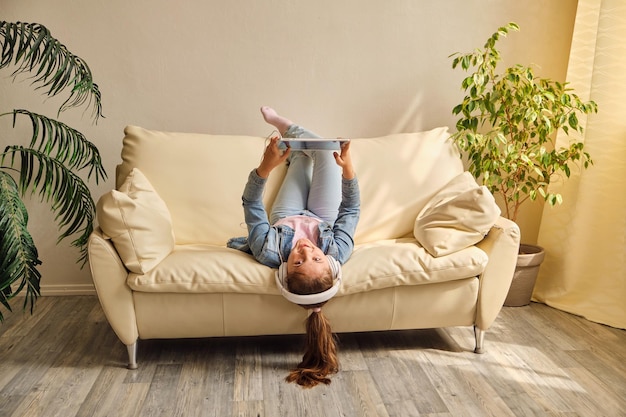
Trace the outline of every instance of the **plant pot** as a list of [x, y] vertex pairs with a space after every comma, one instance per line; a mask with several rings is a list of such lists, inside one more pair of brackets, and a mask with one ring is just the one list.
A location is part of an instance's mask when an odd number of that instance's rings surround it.
[[542, 247], [533, 245], [521, 244], [520, 246], [517, 264], [509, 291], [504, 303], [505, 306], [511, 306], [515, 307], [529, 305], [539, 270], [540, 265], [543, 261], [546, 253]]

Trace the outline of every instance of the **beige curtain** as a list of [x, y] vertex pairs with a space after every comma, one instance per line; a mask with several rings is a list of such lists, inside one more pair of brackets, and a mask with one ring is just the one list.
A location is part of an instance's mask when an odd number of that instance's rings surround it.
[[[585, 130], [582, 139], [594, 162], [593, 166], [586, 170], [573, 170], [570, 180], [556, 183], [553, 188], [563, 194], [564, 204], [553, 209], [546, 204], [539, 233], [538, 243], [546, 249], [546, 259], [542, 265], [534, 293], [534, 299], [559, 309], [583, 316], [590, 320], [620, 328], [626, 328], [626, 0], [579, 0], [567, 77], [572, 88], [584, 99], [592, 99], [598, 103], [599, 112], [583, 120]], [[563, 134], [556, 139], [564, 144], [570, 139]]]

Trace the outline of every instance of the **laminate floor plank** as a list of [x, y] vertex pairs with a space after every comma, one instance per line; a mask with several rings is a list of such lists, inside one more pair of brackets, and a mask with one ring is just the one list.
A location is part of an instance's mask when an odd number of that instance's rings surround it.
[[435, 388], [432, 382], [428, 377], [426, 371], [422, 365], [425, 362], [411, 354], [406, 358], [401, 358], [396, 368], [400, 375], [401, 379], [407, 381], [407, 386], [410, 390], [412, 394], [412, 401], [420, 414], [429, 414], [443, 412], [448, 410], [447, 406]]
[[233, 401], [239, 402], [258, 401], [263, 399], [262, 380], [262, 355], [257, 344], [249, 341], [239, 341], [235, 352], [234, 389]]
[[338, 344], [338, 349], [341, 353], [340, 367], [342, 371], [364, 371], [368, 369], [363, 353], [361, 349], [361, 345], [357, 334], [344, 334], [340, 336]]
[[[212, 415], [216, 401], [221, 401], [212, 394], [213, 386], [215, 382], [215, 368], [211, 369], [212, 360], [206, 360], [211, 357], [211, 345], [210, 340], [206, 340], [192, 340], [189, 348], [180, 350], [180, 355], [183, 367], [179, 381], [178, 390], [180, 394], [177, 397], [176, 412], [173, 416], [188, 417], [200, 417]], [[226, 398], [222, 401], [228, 402]]]
[[516, 377], [511, 377], [511, 374], [515, 375], [524, 370], [513, 369], [511, 363], [507, 358], [511, 353], [508, 348], [509, 344], [505, 345], [498, 343], [490, 343], [490, 348], [488, 354], [482, 354], [479, 358], [473, 365], [484, 381], [491, 386], [497, 396], [501, 398], [515, 416], [541, 416], [543, 411], [537, 402], [533, 400], [527, 392], [524, 384], [520, 383]]
[[40, 298], [36, 305], [35, 314], [31, 315], [29, 309], [24, 310], [24, 298], [14, 298], [10, 303], [14, 312], [10, 313], [3, 309], [3, 313], [5, 321], [0, 326], [0, 342], [5, 338], [11, 339], [17, 336], [23, 336], [31, 331], [42, 320], [47, 317], [47, 313], [53, 308], [54, 304], [49, 302], [42, 297]]
[[495, 389], [488, 379], [485, 379], [481, 373], [476, 368], [473, 363], [472, 365], [454, 367], [454, 373], [457, 377], [464, 385], [462, 390], [467, 392], [468, 394], [477, 405], [479, 409], [478, 415], [485, 415], [503, 417], [514, 417], [513, 413], [506, 403], [497, 393]]
[[81, 405], [75, 415], [77, 417], [97, 417], [109, 415], [113, 415], [118, 409], [117, 394], [123, 386], [124, 388], [125, 370], [112, 367], [102, 367], [96, 379], [90, 387], [90, 389]]
[[604, 362], [593, 354], [591, 351], [569, 351], [568, 354], [574, 358], [580, 365], [594, 374], [601, 377], [607, 387], [607, 391], [615, 393], [618, 396], [622, 398], [626, 398], [626, 383], [624, 379], [624, 373]]
[[182, 365], [176, 364], [163, 364], [157, 366], [156, 370], [141, 411], [142, 415], [157, 417], [170, 417], [176, 413], [176, 398], [178, 394], [178, 390], [172, 388], [177, 387], [182, 369]]
[[305, 389], [283, 381], [288, 373], [302, 358], [304, 337], [300, 335], [139, 341], [139, 370], [126, 370], [127, 352], [108, 324], [96, 297], [90, 296], [40, 297], [34, 315], [21, 312], [20, 300], [13, 300], [14, 310], [0, 327], [0, 417], [280, 417], [284, 416], [327, 417], [500, 416], [626, 417], [626, 331], [601, 325], [545, 305], [533, 303], [525, 307], [505, 307], [485, 337], [486, 354], [473, 354], [474, 335], [470, 327], [342, 334], [338, 335], [340, 372], [332, 377], [332, 385]]
[[147, 397], [148, 392], [151, 387], [151, 384], [145, 383], [123, 383], [121, 387], [116, 387], [117, 392], [114, 402], [115, 405], [110, 412], [103, 413], [102, 415], [108, 417], [127, 417], [144, 416], [148, 417], [149, 415], [142, 412], [143, 407]]
[[480, 407], [474, 393], [466, 389], [464, 384], [456, 371], [459, 367], [468, 366], [464, 363], [454, 363], [448, 364], [449, 360], [445, 355], [434, 354], [426, 355], [426, 360], [422, 365], [428, 378], [432, 384], [433, 388], [444, 403], [446, 408], [452, 415], [475, 416], [491, 416], [488, 410]]
[[584, 381], [585, 398], [588, 402], [584, 407], [589, 410], [589, 415], [616, 416], [626, 415], [626, 411], [624, 407], [624, 397], [614, 391], [615, 390], [599, 377], [590, 371], [584, 368], [569, 368], [565, 370], [572, 380]]
[[[13, 375], [0, 392], [0, 396], [15, 397], [24, 396], [27, 407], [14, 401], [0, 403], [0, 415], [12, 415], [18, 408], [21, 415], [33, 415], [30, 410], [38, 410], [41, 402], [49, 392], [46, 384], [49, 379], [45, 377], [61, 353], [68, 352], [66, 348], [76, 330], [75, 325], [78, 319], [73, 313], [86, 314], [80, 308], [81, 298], [68, 298], [61, 301], [59, 310], [51, 309], [41, 321], [20, 339], [20, 344], [11, 350], [11, 355], [3, 355], [2, 365], [9, 365], [9, 373]], [[71, 314], [66, 321], [62, 319], [60, 310], [61, 308]], [[21, 371], [17, 372], [12, 371], [12, 367], [16, 367]]]
[[206, 370], [209, 374], [207, 390], [210, 406], [210, 413], [206, 415], [217, 417], [228, 416], [232, 415], [234, 392], [234, 375], [235, 357], [234, 355], [236, 343], [236, 339], [224, 340], [218, 340], [216, 339], [211, 341], [210, 348], [204, 361], [208, 361]]

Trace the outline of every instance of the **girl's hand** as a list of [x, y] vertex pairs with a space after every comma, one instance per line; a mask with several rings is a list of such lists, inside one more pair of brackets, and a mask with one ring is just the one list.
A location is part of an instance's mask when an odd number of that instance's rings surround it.
[[337, 164], [342, 168], [343, 172], [342, 176], [346, 179], [353, 179], [356, 175], [353, 167], [352, 162], [350, 151], [350, 141], [346, 142], [341, 142], [341, 153], [334, 152], [334, 156]]
[[272, 137], [264, 152], [263, 159], [260, 164], [256, 171], [259, 176], [263, 178], [268, 178], [272, 170], [279, 165], [286, 161], [290, 153], [291, 149], [287, 148], [283, 153], [278, 149], [278, 145], [279, 137]]

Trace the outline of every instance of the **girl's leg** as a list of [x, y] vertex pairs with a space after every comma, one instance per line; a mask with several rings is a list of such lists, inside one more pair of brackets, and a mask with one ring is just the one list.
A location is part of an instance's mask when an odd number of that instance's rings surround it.
[[[297, 150], [292, 147], [292, 151], [288, 161], [289, 164], [286, 175], [280, 188], [275, 200], [270, 217], [270, 221], [272, 224], [285, 217], [302, 213], [307, 207], [310, 186], [313, 173], [313, 161], [310, 156], [303, 151]], [[276, 127], [283, 137], [291, 138], [306, 137], [317, 137], [316, 135], [294, 124], [289, 120], [277, 115], [273, 109], [264, 106], [261, 110], [266, 121]], [[283, 128], [287, 122], [290, 126]]]
[[285, 177], [279, 190], [273, 205], [270, 217], [271, 224], [285, 217], [302, 213], [307, 207], [307, 202], [313, 169], [313, 163], [312, 159], [302, 152], [292, 150], [289, 160], [289, 165]]
[[[292, 148], [292, 153], [289, 159], [289, 167], [273, 206], [270, 220], [272, 224], [278, 220], [287, 216], [298, 214], [305, 209], [307, 209], [332, 225], [336, 219], [341, 198], [341, 169], [336, 163], [331, 150], [297, 150]], [[319, 136], [295, 124], [290, 120], [277, 114], [272, 108], [262, 106], [261, 111], [266, 122], [276, 127], [283, 137], [292, 138], [318, 138]]]
[[341, 177], [342, 173], [341, 169], [336, 162], [332, 151], [328, 150], [318, 150], [312, 152], [314, 164], [307, 205], [308, 209], [324, 220], [332, 225], [336, 220], [340, 203], [342, 198], [342, 182]]
[[[341, 201], [341, 169], [336, 163], [332, 150], [303, 150], [295, 152], [292, 150], [291, 160], [287, 175], [292, 171], [300, 170], [299, 166], [293, 167], [294, 160], [299, 157], [308, 159], [306, 176], [309, 178], [307, 187], [308, 197], [304, 207], [328, 223], [333, 224], [336, 219]], [[318, 138], [319, 136], [312, 132], [293, 123], [284, 133], [283, 137], [304, 138]]]
[[274, 109], [267, 106], [261, 107], [261, 112], [265, 121], [269, 124], [275, 127], [282, 136], [284, 136], [289, 128], [293, 123], [292, 121], [284, 117], [279, 115]]
[[[289, 136], [288, 130], [294, 124], [291, 120], [278, 114], [272, 107], [264, 106], [260, 109], [264, 119], [267, 123], [275, 127], [279, 133], [281, 137], [300, 137], [298, 136]], [[297, 142], [290, 144], [292, 151], [296, 149], [304, 149], [301, 143]], [[279, 144], [279, 149], [284, 150], [287, 146], [282, 140]]]

